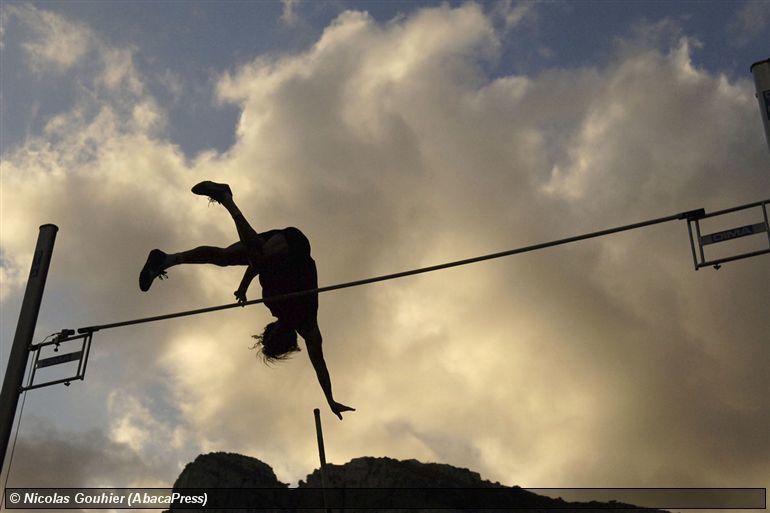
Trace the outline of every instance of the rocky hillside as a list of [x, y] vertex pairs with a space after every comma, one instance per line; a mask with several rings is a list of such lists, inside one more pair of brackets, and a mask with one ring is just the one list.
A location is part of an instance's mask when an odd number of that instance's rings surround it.
[[186, 465], [174, 484], [174, 489], [195, 488], [287, 488], [288, 484], [282, 483], [278, 480], [272, 468], [258, 459], [238, 454], [218, 452], [198, 456], [194, 461]]
[[[430, 504], [444, 513], [478, 511], [478, 509], [445, 509], [458, 503], [458, 497], [498, 497], [503, 494], [507, 510], [516, 512], [558, 510], [562, 512], [573, 511], [600, 511], [604, 513], [627, 511], [635, 506], [614, 502], [571, 503], [538, 495], [518, 487], [509, 487], [482, 479], [478, 473], [444, 464], [422, 463], [416, 460], [397, 460], [389, 458], [360, 457], [342, 465], [327, 464], [325, 476], [327, 502], [335, 504], [344, 504], [347, 512], [386, 503], [391, 506], [387, 511], [395, 513], [403, 512], [428, 511], [413, 506]], [[242, 507], [244, 496], [234, 489], [251, 489], [247, 504], [266, 504], [283, 494], [291, 493], [294, 499], [309, 501], [301, 504], [323, 504], [320, 489], [323, 483], [320, 469], [316, 469], [293, 489], [278, 480], [270, 466], [254, 458], [231, 453], [212, 453], [199, 456], [185, 467], [174, 485], [174, 489], [231, 489], [223, 492]], [[287, 513], [300, 512], [288, 505], [279, 511]], [[196, 511], [174, 508], [173, 512]], [[207, 509], [210, 513], [227, 510]], [[270, 511], [256, 508], [253, 511]], [[498, 513], [506, 509], [494, 509]]]

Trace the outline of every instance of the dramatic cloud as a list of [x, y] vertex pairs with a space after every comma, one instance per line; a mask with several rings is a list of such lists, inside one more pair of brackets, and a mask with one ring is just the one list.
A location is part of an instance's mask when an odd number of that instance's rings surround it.
[[27, 52], [33, 67], [37, 72], [50, 71], [60, 72], [68, 70], [85, 56], [93, 45], [93, 34], [87, 27], [63, 18], [53, 13], [24, 4], [19, 6], [9, 5], [4, 12], [4, 18], [13, 16], [32, 32], [34, 36], [22, 46]]
[[31, 417], [29, 426], [15, 451], [13, 471], [8, 483], [8, 487], [126, 487], [135, 486], [148, 487], [152, 486], [167, 487], [167, 474], [182, 471], [171, 461], [149, 455], [138, 455], [130, 445], [109, 440], [101, 430], [82, 432], [66, 432], [51, 426], [47, 420]]
[[[188, 192], [201, 178], [230, 182], [240, 207], [258, 230], [294, 225], [309, 234], [322, 286], [491, 252], [704, 207], [714, 210], [761, 199], [770, 188], [768, 162], [751, 83], [713, 75], [692, 66], [688, 37], [659, 38], [660, 25], [639, 26], [606, 62], [593, 68], [552, 69], [534, 76], [489, 76], [502, 46], [491, 15], [475, 4], [427, 9], [383, 25], [362, 12], [344, 11], [304, 53], [259, 57], [222, 75], [217, 99], [240, 107], [236, 144], [223, 154], [208, 152], [190, 161], [162, 136], [164, 112], [146, 90], [130, 57], [135, 50], [98, 45], [104, 66], [83, 82], [95, 93], [104, 85], [111, 93], [86, 95], [20, 148], [2, 155], [3, 306], [18, 303], [38, 224], [54, 221], [61, 227], [43, 316], [72, 327], [228, 302], [240, 278], [240, 269], [175, 268], [147, 294], [139, 293], [135, 279], [149, 249], [180, 250], [203, 244], [229, 245], [237, 236], [225, 210]], [[324, 410], [328, 458], [338, 463], [363, 454], [430, 460], [475, 468], [486, 478], [524, 486], [765, 486], [770, 471], [765, 457], [770, 410], [766, 401], [770, 289], [766, 257], [736, 263], [718, 271], [693, 271], [685, 225], [678, 222], [503, 260], [323, 295], [319, 319], [337, 399], [360, 409], [340, 423]], [[239, 451], [273, 464], [280, 480], [295, 481], [316, 465], [311, 409], [325, 402], [304, 352], [274, 368], [261, 366], [247, 346], [270, 317], [265, 309], [254, 307], [96, 334], [87, 382], [73, 385], [89, 396], [88, 417], [102, 422], [101, 444], [110, 463], [122, 462], [155, 483], [174, 457], [184, 462], [203, 450]], [[164, 466], [150, 457], [163, 445]]]

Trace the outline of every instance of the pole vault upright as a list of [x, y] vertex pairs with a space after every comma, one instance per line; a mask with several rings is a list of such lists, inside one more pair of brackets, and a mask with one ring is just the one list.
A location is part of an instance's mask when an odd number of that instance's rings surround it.
[[754, 77], [756, 89], [756, 93], [762, 118], [768, 148], [770, 148], [770, 58], [766, 59], [767, 60], [755, 62], [750, 69]]
[[39, 233], [15, 334], [10, 354], [0, 397], [0, 470], [5, 466], [5, 458], [23, 382], [29, 349], [33, 339], [37, 319], [41, 303], [58, 227], [52, 224], [46, 224], [39, 227]]

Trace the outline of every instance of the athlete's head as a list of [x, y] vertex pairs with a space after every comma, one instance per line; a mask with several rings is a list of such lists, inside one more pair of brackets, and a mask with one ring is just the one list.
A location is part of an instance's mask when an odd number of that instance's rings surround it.
[[262, 334], [252, 336], [257, 341], [252, 348], [259, 351], [264, 362], [269, 364], [289, 358], [293, 352], [301, 351], [297, 343], [297, 333], [292, 327], [279, 319], [266, 325]]

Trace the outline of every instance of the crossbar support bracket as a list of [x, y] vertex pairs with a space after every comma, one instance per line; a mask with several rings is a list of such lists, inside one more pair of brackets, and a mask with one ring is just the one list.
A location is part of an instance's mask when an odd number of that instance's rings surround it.
[[[691, 246], [694, 265], [696, 271], [703, 267], [712, 266], [716, 269], [720, 268], [721, 264], [760, 255], [770, 253], [770, 223], [768, 219], [768, 207], [770, 199], [766, 199], [759, 202], [714, 212], [706, 214], [702, 209], [683, 213], [681, 218], [687, 220], [688, 230]], [[701, 221], [705, 219], [745, 210], [752, 209], [761, 209], [762, 221], [722, 231], [701, 235]], [[752, 250], [720, 258], [708, 259], [704, 247], [753, 235], [759, 235], [766, 234], [767, 246]]]
[[[54, 335], [52, 339], [41, 343], [32, 345], [28, 353], [33, 356], [32, 370], [27, 385], [22, 387], [22, 391], [30, 390], [62, 383], [68, 386], [72, 381], [84, 379], [92, 340], [93, 332], [88, 332], [76, 335], [74, 330], [66, 329]], [[35, 378], [39, 369], [76, 361], [78, 362], [77, 369], [73, 375], [67, 377], [48, 380], [36, 383]], [[41, 358], [42, 349], [47, 347], [54, 346], [54, 351], [57, 353], [61, 344], [74, 341], [80, 341], [80, 345], [77, 351]]]

